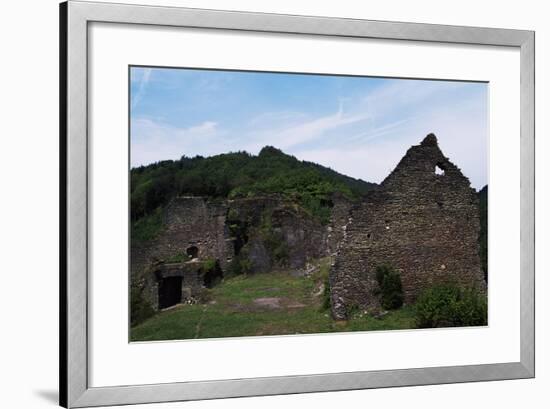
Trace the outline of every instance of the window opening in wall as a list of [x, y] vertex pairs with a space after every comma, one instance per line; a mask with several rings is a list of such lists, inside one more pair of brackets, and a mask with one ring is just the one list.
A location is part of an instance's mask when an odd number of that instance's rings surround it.
[[187, 248], [186, 252], [187, 256], [191, 259], [197, 258], [199, 250], [198, 249], [196, 246], [192, 246], [188, 248]]

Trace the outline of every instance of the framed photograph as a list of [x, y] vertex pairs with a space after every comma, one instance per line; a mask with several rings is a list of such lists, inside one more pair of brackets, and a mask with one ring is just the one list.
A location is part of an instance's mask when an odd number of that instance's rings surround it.
[[534, 32], [513, 30], [69, 1], [60, 5], [61, 107], [60, 404], [67, 408], [511, 379], [534, 377]]

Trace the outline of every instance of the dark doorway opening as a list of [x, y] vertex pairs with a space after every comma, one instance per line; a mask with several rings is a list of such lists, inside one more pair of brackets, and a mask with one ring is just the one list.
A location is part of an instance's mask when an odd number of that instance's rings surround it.
[[190, 260], [198, 257], [199, 250], [198, 247], [194, 246], [190, 246], [192, 247], [187, 248], [186, 253]]
[[220, 265], [216, 259], [215, 264], [201, 267], [198, 273], [200, 278], [202, 276], [203, 285], [207, 288], [211, 288], [220, 282], [223, 278], [223, 272]]
[[181, 302], [182, 296], [182, 277], [165, 277], [159, 281], [159, 309], [163, 309], [177, 304]]

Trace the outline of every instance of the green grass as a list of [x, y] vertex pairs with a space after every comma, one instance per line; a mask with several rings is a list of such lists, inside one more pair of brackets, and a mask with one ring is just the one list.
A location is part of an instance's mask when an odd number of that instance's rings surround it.
[[[239, 276], [228, 279], [209, 291], [212, 302], [206, 304], [182, 305], [160, 313], [131, 329], [131, 341], [144, 341], [270, 335], [298, 334], [355, 331], [406, 329], [414, 328], [414, 309], [409, 306], [394, 310], [379, 318], [358, 313], [347, 322], [336, 322], [331, 318], [329, 310], [322, 311], [323, 296], [319, 286], [325, 282], [328, 274], [330, 259], [324, 259], [319, 262], [320, 268], [309, 277], [294, 277], [288, 272], [276, 272], [246, 276]], [[280, 308], [267, 308], [254, 302], [260, 298], [279, 298]]]

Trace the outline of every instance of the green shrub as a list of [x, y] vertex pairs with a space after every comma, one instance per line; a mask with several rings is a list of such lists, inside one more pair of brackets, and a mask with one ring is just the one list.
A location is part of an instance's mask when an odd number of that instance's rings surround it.
[[191, 256], [187, 255], [186, 253], [180, 252], [169, 257], [164, 261], [167, 263], [180, 263], [185, 262], [191, 260]]
[[218, 284], [223, 278], [223, 272], [220, 265], [218, 260], [214, 259], [207, 259], [203, 261], [199, 271], [202, 277], [204, 284], [206, 288], [211, 288]]
[[402, 284], [400, 274], [388, 265], [379, 265], [376, 269], [376, 279], [379, 285], [380, 302], [383, 308], [388, 309], [395, 309], [400, 308], [403, 304], [403, 297]]
[[219, 262], [215, 259], [207, 259], [203, 261], [202, 264], [201, 268], [206, 272], [214, 270], [218, 267], [219, 267]]
[[268, 242], [268, 247], [270, 250], [274, 260], [278, 265], [285, 266], [288, 264], [289, 254], [288, 247], [285, 241], [281, 239], [276, 239], [272, 242]]
[[155, 314], [154, 310], [150, 303], [144, 298], [143, 293], [143, 288], [133, 284], [131, 285], [130, 302], [130, 319], [132, 327], [144, 321], [149, 318]]
[[247, 274], [251, 272], [251, 263], [247, 256], [247, 252], [242, 251], [238, 255], [234, 256], [228, 266], [227, 271], [227, 276], [237, 276], [243, 274]]
[[348, 303], [345, 308], [346, 312], [346, 315], [347, 319], [350, 319], [357, 315], [361, 310], [358, 304], [354, 303]]
[[320, 309], [321, 313], [331, 308], [331, 295], [329, 278], [327, 277], [324, 282], [324, 290], [322, 296], [322, 301]]
[[485, 294], [471, 288], [462, 288], [453, 284], [436, 285], [428, 289], [423, 292], [418, 299], [416, 305], [416, 327], [423, 328], [466, 326], [478, 326], [487, 325], [487, 299]]

